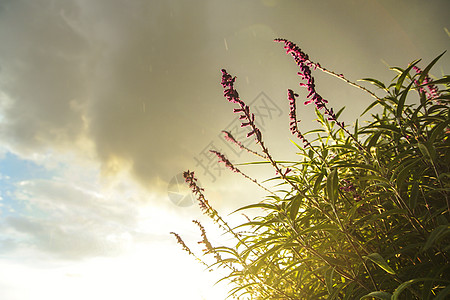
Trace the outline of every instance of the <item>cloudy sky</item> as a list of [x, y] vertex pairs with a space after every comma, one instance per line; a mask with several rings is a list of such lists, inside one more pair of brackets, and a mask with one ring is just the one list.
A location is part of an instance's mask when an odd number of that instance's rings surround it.
[[[202, 271], [203, 267], [181, 251], [169, 232], [177, 231], [195, 248], [200, 235], [191, 220], [198, 219], [215, 235], [214, 228], [190, 201], [178, 175], [185, 169], [195, 170], [212, 204], [225, 214], [243, 205], [261, 200], [264, 194], [246, 182], [220, 168], [205, 150], [220, 149], [235, 163], [256, 160], [224, 142], [220, 131], [226, 129], [238, 133], [238, 122], [232, 112], [233, 106], [222, 97], [219, 69], [224, 68], [237, 77], [237, 87], [243, 100], [252, 105], [268, 147], [278, 159], [295, 159], [295, 150], [290, 141], [286, 89], [291, 87], [301, 93], [295, 65], [273, 38], [283, 37], [294, 41], [316, 62], [353, 80], [370, 76], [387, 82], [395, 75], [387, 66], [405, 66], [414, 59], [423, 58], [422, 66], [450, 47], [449, 1], [445, 0], [355, 0], [337, 1], [275, 0], [160, 0], [0, 0], [0, 269], [0, 299], [224, 299], [224, 286], [210, 287], [218, 275]], [[336, 108], [347, 107], [342, 117], [349, 125], [372, 100], [369, 96], [337, 80], [316, 72], [317, 90]], [[312, 108], [299, 106], [299, 113], [304, 131], [315, 127]], [[435, 75], [448, 74], [450, 57], [447, 52], [434, 69]], [[271, 169], [253, 168], [247, 171], [260, 179], [275, 175]]]

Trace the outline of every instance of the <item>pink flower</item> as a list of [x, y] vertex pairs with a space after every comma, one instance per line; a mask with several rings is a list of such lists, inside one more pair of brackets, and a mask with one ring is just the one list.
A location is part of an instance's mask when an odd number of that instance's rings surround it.
[[291, 133], [299, 138], [303, 142], [305, 146], [309, 146], [310, 144], [303, 135], [302, 135], [297, 126], [300, 121], [297, 121], [296, 114], [296, 100], [295, 98], [299, 96], [292, 91], [293, 90], [288, 89], [288, 97], [290, 109], [289, 117], [290, 119], [290, 129]]
[[[428, 90], [426, 90], [422, 87], [420, 87], [418, 88], [419, 92], [425, 93], [426, 97], [429, 99], [434, 99], [438, 97], [439, 97], [439, 90], [437, 86], [432, 84], [428, 84], [430, 85], [427, 85]], [[424, 78], [422, 83], [419, 83], [418, 80], [415, 80], [416, 85], [427, 84], [431, 82], [431, 80], [429, 76], [427, 74]], [[413, 66], [413, 70], [415, 70], [417, 74], [422, 74], [422, 70], [419, 68], [415, 66]]]
[[225, 69], [221, 69], [222, 77], [221, 83], [224, 88], [224, 95], [227, 99], [229, 101], [233, 103], [239, 104], [240, 108], [235, 108], [233, 113], [241, 113], [238, 119], [242, 120], [241, 127], [251, 126], [252, 130], [247, 134], [247, 137], [254, 135], [257, 141], [260, 142], [262, 138], [260, 130], [256, 127], [255, 122], [255, 118], [254, 114], [250, 113], [250, 109], [243, 101], [239, 99], [239, 93], [235, 90], [234, 86], [235, 78], [237, 77], [232, 77]]
[[[325, 113], [330, 121], [335, 121], [338, 123], [337, 118], [332, 109], [330, 111], [325, 105], [329, 102], [318, 94], [315, 88], [314, 78], [311, 73], [311, 67], [315, 69], [319, 65], [313, 63], [309, 60], [308, 55], [303, 52], [297, 45], [292, 42], [285, 39], [275, 39], [276, 42], [282, 42], [285, 44], [284, 48], [287, 49], [287, 53], [290, 53], [293, 57], [300, 69], [300, 72], [297, 74], [306, 82], [302, 82], [298, 85], [308, 88], [307, 100], [303, 104], [307, 105], [314, 102], [315, 105], [318, 110], [325, 109]], [[342, 122], [338, 124], [344, 126]]]

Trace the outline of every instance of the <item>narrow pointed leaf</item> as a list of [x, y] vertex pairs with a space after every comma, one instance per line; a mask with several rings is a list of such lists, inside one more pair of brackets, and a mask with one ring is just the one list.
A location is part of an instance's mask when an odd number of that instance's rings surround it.
[[420, 60], [415, 60], [417, 61], [412, 62], [407, 69], [404, 70], [399, 77], [395, 86], [395, 93], [398, 95], [402, 86], [403, 83], [410, 70], [412, 69], [412, 67], [416, 65]]
[[320, 188], [320, 186], [322, 182], [324, 175], [323, 173], [322, 173], [318, 175], [314, 185], [313, 190], [314, 194], [316, 194]]
[[270, 209], [278, 211], [279, 209], [279, 207], [275, 205], [267, 203], [256, 203], [258, 204], [253, 204], [242, 207], [232, 212], [231, 214], [235, 213], [242, 210], [253, 208], [261, 208]]
[[423, 251], [425, 251], [432, 247], [435, 243], [439, 242], [440, 239], [449, 234], [450, 234], [450, 225], [440, 225], [432, 231], [423, 247]]
[[416, 208], [417, 204], [417, 201], [419, 193], [419, 184], [415, 181], [412, 186], [411, 191], [409, 198], [409, 205], [411, 209], [412, 209]]
[[373, 253], [367, 256], [364, 256], [364, 258], [368, 259], [390, 274], [395, 274], [394, 270], [389, 266], [381, 255], [377, 253]]
[[360, 116], [361, 116], [365, 115], [368, 111], [378, 104], [382, 104], [383, 103], [378, 100], [377, 100], [373, 102], [362, 112]]
[[440, 291], [434, 299], [435, 300], [443, 300], [448, 299], [448, 297], [450, 294], [450, 285], [447, 285], [444, 289]]
[[307, 233], [320, 230], [327, 231], [339, 231], [339, 228], [335, 225], [324, 224], [320, 225], [317, 225], [313, 227], [308, 228], [300, 232], [299, 231], [299, 235], [303, 235]]
[[365, 81], [370, 83], [380, 88], [381, 89], [386, 90], [386, 86], [381, 81], [371, 78], [363, 78], [357, 81]]
[[325, 273], [325, 277], [326, 287], [328, 291], [329, 294], [331, 295], [333, 291], [333, 277], [335, 268], [331, 268], [331, 266]]
[[417, 278], [405, 282], [399, 285], [393, 293], [391, 299], [394, 300], [398, 300], [401, 293], [407, 288], [411, 285], [416, 283], [419, 282], [429, 281], [446, 282], [448, 283], [450, 281], [446, 280], [431, 278]]
[[328, 196], [332, 204], [334, 204], [338, 197], [338, 179], [337, 170], [335, 169], [328, 175], [327, 180], [327, 190]]
[[420, 85], [423, 81], [425, 77], [429, 73], [430, 69], [434, 66], [434, 64], [447, 52], [445, 51], [437, 57], [424, 69], [420, 75], [419, 80], [418, 78], [418, 82]]
[[428, 85], [445, 84], [449, 84], [450, 82], [450, 76], [437, 80], [433, 81], [432, 81], [428, 83], [420, 85], [419, 87], [427, 86]]
[[291, 205], [289, 213], [291, 219], [294, 220], [295, 220], [296, 217], [301, 203], [302, 202], [302, 198], [301, 195], [296, 195], [291, 201]]
[[404, 91], [403, 91], [398, 103], [397, 108], [397, 118], [400, 118], [402, 114], [405, 101], [406, 101], [406, 97], [413, 83], [412, 81]]
[[341, 108], [336, 114], [336, 115], [337, 120], [343, 111], [344, 111], [345, 107], [345, 106]]
[[422, 154], [427, 158], [431, 160], [435, 160], [436, 156], [436, 152], [434, 147], [432, 144], [428, 143], [420, 143], [420, 141], [417, 145]]
[[374, 298], [384, 300], [390, 300], [392, 295], [393, 294], [387, 293], [389, 292], [379, 291], [374, 291], [360, 298], [360, 300], [367, 299], [367, 298], [371, 299]]

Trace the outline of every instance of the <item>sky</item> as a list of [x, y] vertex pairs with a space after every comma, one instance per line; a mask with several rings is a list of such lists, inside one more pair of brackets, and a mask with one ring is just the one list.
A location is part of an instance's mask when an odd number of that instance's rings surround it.
[[[0, 0], [0, 270], [0, 298], [16, 300], [35, 299], [225, 299], [226, 284], [212, 286], [222, 274], [207, 271], [179, 248], [170, 232], [178, 232], [192, 248], [199, 250], [200, 233], [191, 220], [200, 220], [213, 237], [222, 238], [216, 227], [203, 216], [182, 181], [181, 172], [194, 169], [211, 204], [225, 216], [243, 205], [261, 201], [266, 193], [221, 167], [209, 153], [209, 149], [221, 150], [235, 163], [258, 160], [223, 140], [222, 130], [230, 130], [240, 137], [242, 133], [232, 105], [223, 98], [220, 77], [222, 67], [237, 77], [236, 85], [242, 100], [251, 105], [269, 149], [277, 159], [296, 159], [288, 127], [289, 109], [285, 91], [290, 87], [302, 95], [295, 63], [273, 39], [281, 37], [297, 43], [313, 61], [354, 81], [368, 76], [388, 83], [395, 74], [387, 66], [403, 66], [420, 57], [422, 67], [450, 47], [450, 21], [447, 16], [450, 6], [448, 0], [348, 0], [342, 1], [240, 0], [165, 0]], [[315, 70], [317, 91], [336, 109], [346, 106], [342, 119], [350, 125], [372, 101], [369, 95]], [[303, 132], [316, 128], [312, 107], [297, 106]], [[244, 169], [261, 181], [275, 175], [272, 169], [259, 166]], [[447, 52], [432, 70], [436, 76], [449, 73], [450, 56]], [[257, 150], [253, 140], [243, 138], [243, 142]], [[240, 216], [231, 216], [230, 222], [244, 221]], [[376, 92], [370, 85], [360, 83]]]

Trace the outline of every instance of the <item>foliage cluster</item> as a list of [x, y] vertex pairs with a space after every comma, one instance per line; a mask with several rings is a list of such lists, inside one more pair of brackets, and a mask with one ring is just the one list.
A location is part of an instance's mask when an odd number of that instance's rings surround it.
[[[300, 132], [296, 115], [296, 94], [289, 89], [291, 132], [302, 142], [297, 145], [299, 160], [290, 162], [274, 160], [267, 149], [249, 108], [240, 98], [234, 87], [235, 78], [222, 69], [222, 82], [227, 100], [238, 105], [235, 111], [261, 148], [262, 154], [255, 153], [276, 169], [276, 176], [268, 180], [280, 180], [276, 191], [269, 191], [266, 200], [236, 210], [262, 209], [259, 216], [235, 228], [231, 228], [206, 199], [192, 172], [185, 172], [186, 180], [196, 195], [203, 212], [235, 239], [236, 245], [213, 247], [207, 238], [204, 227], [196, 221], [201, 230], [206, 254], [214, 257], [215, 263], [206, 265], [210, 268], [223, 267], [231, 271], [224, 279], [234, 283], [229, 295], [237, 298], [266, 299], [448, 299], [450, 292], [450, 206], [449, 202], [450, 176], [450, 116], [449, 112], [450, 76], [431, 81], [428, 73], [443, 53], [422, 70], [417, 67], [419, 61], [415, 61], [405, 68], [390, 68], [398, 73], [388, 86], [378, 80], [367, 78], [363, 80], [373, 83], [385, 96], [379, 97], [367, 89], [313, 62], [292, 42], [279, 39], [301, 68], [299, 74], [309, 92], [306, 103], [315, 103], [317, 119], [321, 127], [305, 134]], [[342, 110], [335, 113], [315, 90], [311, 69], [319, 69], [371, 94], [376, 99], [363, 114], [372, 112], [370, 121], [362, 126], [356, 121], [351, 127], [338, 120]], [[247, 176], [220, 153], [214, 152], [222, 162], [235, 172]], [[227, 132], [228, 138], [239, 147], [244, 147]], [[189, 253], [195, 256], [179, 237], [175, 234], [178, 240]], [[255, 179], [250, 180], [261, 186]]]

